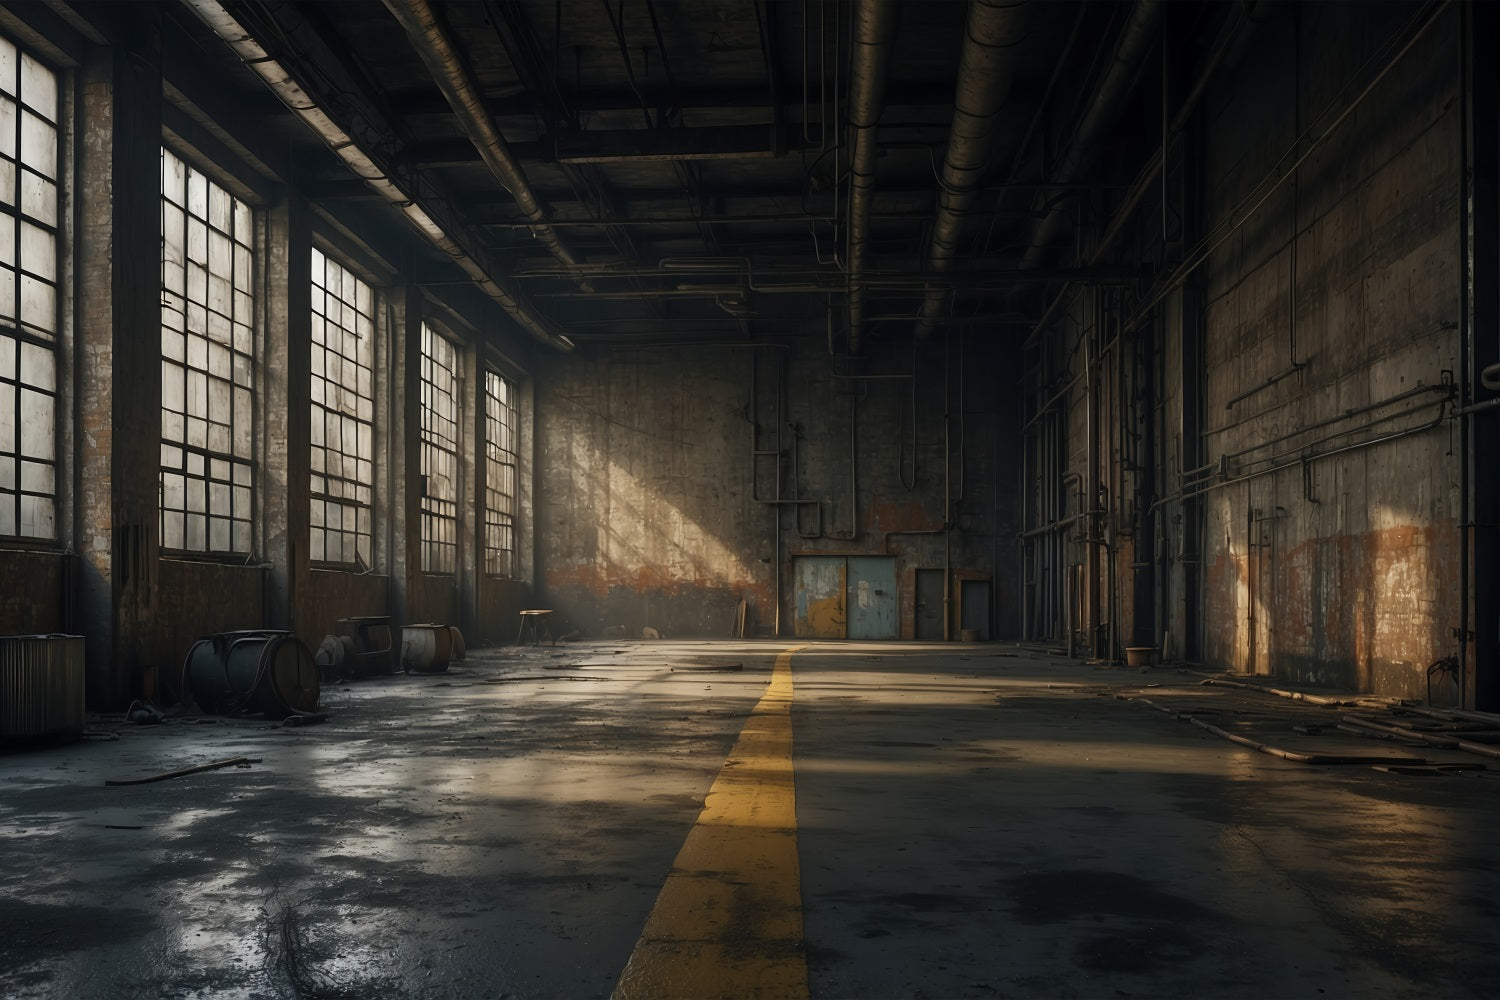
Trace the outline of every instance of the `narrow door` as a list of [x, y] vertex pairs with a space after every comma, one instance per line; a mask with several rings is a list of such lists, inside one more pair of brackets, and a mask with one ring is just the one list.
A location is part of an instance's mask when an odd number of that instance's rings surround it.
[[943, 569], [916, 569], [915, 638], [919, 640], [943, 640]]
[[895, 559], [891, 557], [851, 557], [847, 559], [847, 575], [848, 585], [847, 604], [848, 638], [872, 640], [896, 639], [899, 634], [898, 628], [895, 571]]
[[795, 559], [795, 583], [794, 590], [796, 606], [794, 636], [800, 638], [844, 638], [846, 625], [846, 569], [844, 556], [806, 556]]
[[991, 637], [991, 622], [990, 618], [991, 598], [991, 586], [989, 581], [966, 580], [961, 582], [961, 629], [978, 629], [980, 641], [988, 641]]

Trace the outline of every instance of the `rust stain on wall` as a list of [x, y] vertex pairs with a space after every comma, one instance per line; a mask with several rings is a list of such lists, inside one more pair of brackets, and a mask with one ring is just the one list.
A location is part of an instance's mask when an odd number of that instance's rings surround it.
[[916, 502], [904, 501], [893, 502], [876, 500], [868, 509], [868, 522], [875, 533], [880, 534], [892, 531], [918, 531], [941, 530], [943, 526], [941, 519], [935, 519], [928, 515], [922, 504]]
[[1282, 550], [1269, 542], [1244, 555], [1243, 540], [1217, 554], [1205, 573], [1205, 620], [1222, 623], [1204, 638], [1209, 657], [1217, 664], [1243, 670], [1250, 666], [1252, 601], [1255, 620], [1254, 656], [1261, 673], [1400, 697], [1421, 693], [1426, 665], [1454, 650], [1449, 628], [1459, 620], [1458, 555], [1461, 535], [1454, 521], [1429, 525], [1401, 525], [1359, 533], [1309, 538]]

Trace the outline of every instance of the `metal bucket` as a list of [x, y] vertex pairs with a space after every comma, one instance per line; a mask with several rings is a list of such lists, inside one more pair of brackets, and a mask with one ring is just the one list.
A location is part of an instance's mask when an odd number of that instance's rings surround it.
[[453, 653], [453, 631], [449, 626], [436, 624], [403, 625], [402, 634], [402, 664], [408, 672], [433, 673], [446, 671]]
[[254, 630], [224, 633], [201, 639], [188, 652], [185, 668], [193, 695], [202, 710], [220, 715], [245, 711], [260, 712], [275, 718], [317, 710], [320, 691], [317, 671], [311, 652], [291, 632], [272, 630]]

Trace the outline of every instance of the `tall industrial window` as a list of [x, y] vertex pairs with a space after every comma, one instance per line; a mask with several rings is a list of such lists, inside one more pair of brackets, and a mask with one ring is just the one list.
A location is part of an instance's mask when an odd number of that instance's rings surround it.
[[162, 356], [161, 545], [171, 550], [230, 555], [248, 555], [252, 549], [254, 462], [253, 222], [250, 208], [166, 149], [162, 150]]
[[58, 292], [60, 179], [59, 88], [56, 74], [5, 39], [0, 38], [0, 536], [50, 540], [56, 538], [57, 444], [57, 378], [56, 345], [60, 313]]
[[373, 372], [374, 313], [372, 288], [343, 266], [316, 249], [312, 250], [311, 380], [311, 456], [310, 559], [315, 562], [367, 569], [372, 565], [373, 511], [373, 427], [374, 405]]
[[452, 574], [456, 568], [456, 520], [458, 448], [458, 358], [456, 346], [423, 323], [421, 366], [421, 565], [423, 572]]
[[513, 382], [494, 372], [485, 372], [485, 416], [486, 438], [484, 529], [484, 570], [489, 575], [505, 578], [515, 577], [515, 528], [517, 465], [517, 429], [516, 388]]

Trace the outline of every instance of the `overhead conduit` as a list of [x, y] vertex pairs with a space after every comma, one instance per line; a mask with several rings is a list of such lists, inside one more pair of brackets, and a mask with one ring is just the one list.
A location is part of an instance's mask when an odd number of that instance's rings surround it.
[[413, 193], [403, 189], [344, 129], [337, 125], [319, 105], [217, 0], [182, 0], [269, 87], [304, 124], [313, 129], [346, 166], [387, 202], [398, 209], [427, 240], [451, 259], [521, 327], [543, 344], [565, 352], [574, 350], [574, 343], [566, 337], [553, 331], [508, 288], [500, 283], [419, 204]]
[[[531, 232], [565, 268], [576, 269], [580, 263], [550, 224], [540, 201], [531, 187], [522, 167], [485, 109], [479, 89], [428, 0], [384, 0], [385, 6], [405, 30], [411, 43], [444, 95], [464, 131], [493, 175], [511, 195], [530, 226]], [[589, 291], [587, 282], [578, 279], [580, 286]]]
[[[1050, 180], [1058, 184], [1073, 184], [1085, 173], [1097, 157], [1103, 140], [1117, 121], [1119, 109], [1139, 76], [1146, 57], [1159, 35], [1158, 28], [1165, 9], [1163, 0], [1139, 0], [1127, 20], [1106, 73], [1081, 120], [1063, 161]], [[1024, 270], [1042, 266], [1045, 257], [1061, 239], [1071, 222], [1066, 201], [1054, 204], [1034, 229], [1030, 245], [1021, 262]]]
[[870, 237], [869, 226], [874, 195], [877, 148], [875, 131], [881, 113], [888, 76], [889, 59], [898, 4], [878, 0], [861, 0], [854, 13], [855, 33], [849, 88], [849, 122], [851, 153], [849, 209], [848, 272], [848, 352], [853, 355], [860, 351], [864, 321], [864, 273], [866, 252]]
[[[938, 206], [925, 270], [930, 273], [947, 273], [953, 270], [964, 220], [977, 198], [990, 163], [993, 118], [1009, 96], [1015, 47], [1022, 41], [1029, 9], [1024, 1], [971, 0], [965, 40], [959, 64], [950, 139], [939, 186]], [[930, 337], [946, 309], [950, 294], [945, 287], [927, 290], [915, 329], [917, 337]]]

